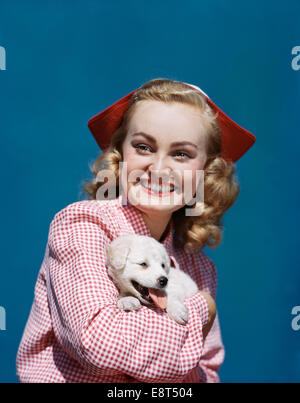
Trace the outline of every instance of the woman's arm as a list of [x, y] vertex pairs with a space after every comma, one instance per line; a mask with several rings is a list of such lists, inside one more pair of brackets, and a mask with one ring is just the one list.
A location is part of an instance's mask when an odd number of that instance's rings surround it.
[[198, 366], [191, 371], [184, 380], [184, 383], [208, 383], [220, 382], [219, 378], [218, 371], [224, 360], [224, 355], [225, 353], [220, 330], [219, 320], [215, 302], [217, 286], [217, 274], [215, 265], [209, 257], [202, 254], [200, 260], [196, 262], [197, 267], [202, 268], [202, 277], [204, 280], [203, 286], [210, 292], [201, 291], [199, 292], [207, 298], [209, 307], [209, 320], [203, 329], [203, 333], [205, 340], [202, 355]]
[[103, 209], [102, 214], [88, 207], [86, 203], [77, 202], [70, 205], [56, 215], [50, 226], [48, 245], [49, 245], [49, 255], [46, 280], [49, 304], [55, 335], [65, 351], [95, 375], [124, 373], [142, 382], [179, 382], [198, 364], [203, 351], [203, 340], [202, 327], [208, 323], [208, 304], [205, 298], [199, 293], [190, 298], [186, 299], [185, 303], [189, 311], [189, 322], [183, 327], [170, 319], [167, 314], [157, 308], [151, 309], [143, 306], [137, 311], [127, 312], [117, 309], [118, 291], [108, 275], [105, 265], [105, 245], [113, 240], [113, 225], [108, 212]]
[[208, 320], [205, 326], [204, 326], [202, 330], [203, 332], [203, 337], [205, 340], [212, 327], [216, 316], [216, 304], [214, 300], [209, 293], [208, 293], [204, 291], [199, 291], [200, 294], [205, 298], [208, 305]]
[[220, 382], [218, 371], [224, 360], [225, 353], [224, 348], [222, 341], [219, 322], [218, 314], [217, 314], [213, 325], [210, 331], [205, 340], [203, 352], [200, 362], [200, 367], [199, 365], [202, 381], [202, 382], [215, 383]]

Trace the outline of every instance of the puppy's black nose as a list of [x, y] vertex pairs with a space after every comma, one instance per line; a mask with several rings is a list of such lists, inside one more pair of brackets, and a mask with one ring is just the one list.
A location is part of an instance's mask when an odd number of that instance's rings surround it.
[[158, 282], [161, 287], [165, 287], [168, 281], [168, 278], [164, 276], [160, 277], [160, 279], [159, 277]]

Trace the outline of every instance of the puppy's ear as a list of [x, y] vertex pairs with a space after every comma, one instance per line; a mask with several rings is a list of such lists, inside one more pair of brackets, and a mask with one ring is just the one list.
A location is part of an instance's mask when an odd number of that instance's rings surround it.
[[167, 255], [167, 261], [168, 269], [170, 269], [171, 265], [171, 260], [167, 252], [166, 257]]
[[106, 251], [108, 262], [111, 266], [117, 270], [121, 270], [124, 269], [130, 249], [131, 240], [124, 237], [120, 237], [115, 240], [109, 245], [106, 245], [105, 249]]

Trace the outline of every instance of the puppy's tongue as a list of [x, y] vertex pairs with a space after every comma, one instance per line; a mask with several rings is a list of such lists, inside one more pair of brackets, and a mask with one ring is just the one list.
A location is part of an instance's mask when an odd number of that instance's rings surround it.
[[165, 309], [167, 306], [167, 298], [165, 294], [157, 289], [149, 288], [149, 294], [153, 301], [155, 305], [161, 309]]

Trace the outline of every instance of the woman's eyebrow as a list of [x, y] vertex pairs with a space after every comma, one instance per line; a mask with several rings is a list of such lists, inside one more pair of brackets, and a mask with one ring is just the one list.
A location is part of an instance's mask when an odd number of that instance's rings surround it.
[[[156, 142], [155, 138], [150, 135], [143, 132], [137, 132], [132, 135], [132, 137], [135, 137], [139, 135], [143, 136], [149, 140], [150, 141], [156, 144]], [[170, 144], [173, 146], [179, 146], [186, 145], [190, 145], [196, 148], [197, 150], [198, 146], [193, 143], [188, 141], [184, 141], [180, 142], [174, 142]]]

